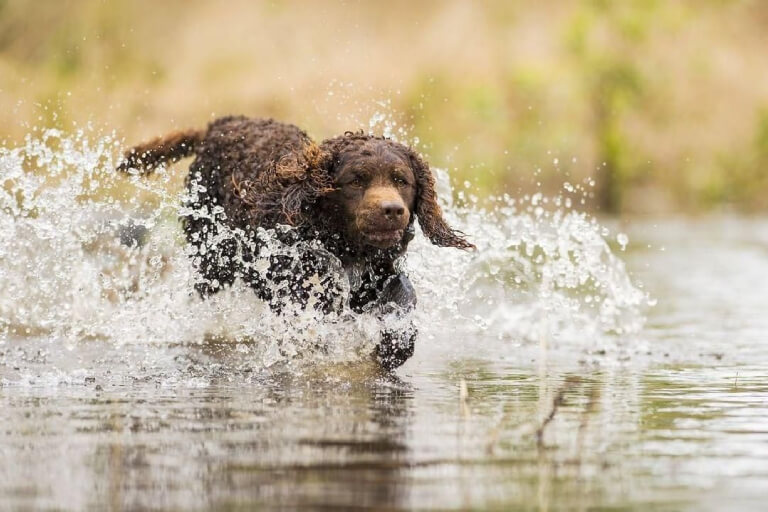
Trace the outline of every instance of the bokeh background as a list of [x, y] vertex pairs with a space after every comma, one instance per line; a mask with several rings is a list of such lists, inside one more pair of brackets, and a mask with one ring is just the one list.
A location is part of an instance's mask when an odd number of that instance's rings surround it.
[[458, 184], [468, 183], [482, 194], [554, 192], [567, 183], [595, 182], [588, 207], [607, 213], [756, 212], [768, 210], [768, 2], [761, 0], [692, 0], [424, 1], [296, 1], [0, 0], [0, 141], [14, 145], [35, 127], [51, 126], [69, 130], [89, 125], [98, 130], [113, 130], [129, 144], [179, 127], [199, 126], [225, 113], [270, 116], [299, 124], [319, 139], [354, 129], [388, 130], [415, 144], [435, 166], [448, 168]]

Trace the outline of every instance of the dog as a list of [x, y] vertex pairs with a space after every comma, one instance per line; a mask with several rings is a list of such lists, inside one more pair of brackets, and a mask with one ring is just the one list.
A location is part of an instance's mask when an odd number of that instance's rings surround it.
[[[206, 129], [178, 131], [128, 150], [118, 168], [124, 172], [147, 173], [161, 165], [195, 155], [186, 179], [187, 193], [181, 219], [188, 243], [192, 246], [192, 262], [202, 278], [195, 289], [204, 298], [242, 279], [276, 310], [284, 309], [286, 301], [326, 312], [338, 310], [345, 296], [352, 311], [407, 312], [416, 306], [415, 290], [399, 265], [415, 233], [414, 222], [418, 218], [422, 232], [434, 245], [464, 249], [474, 249], [464, 234], [447, 226], [436, 198], [434, 178], [426, 162], [411, 148], [387, 138], [351, 131], [316, 144], [301, 128], [274, 120], [231, 116], [214, 120]], [[374, 353], [383, 368], [390, 370], [402, 365], [413, 353], [417, 330], [412, 326], [399, 332], [384, 330]], [[282, 243], [314, 242], [323, 250], [303, 252], [298, 259], [270, 253], [267, 268], [253, 264], [265, 248], [258, 229], [273, 230]], [[350, 276], [348, 293], [323, 280], [335, 260]], [[221, 236], [224, 230], [237, 236]]]

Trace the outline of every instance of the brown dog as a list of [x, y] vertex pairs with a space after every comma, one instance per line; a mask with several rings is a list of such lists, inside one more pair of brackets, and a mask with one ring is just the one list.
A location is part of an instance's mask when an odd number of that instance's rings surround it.
[[[206, 130], [178, 132], [130, 149], [119, 169], [151, 170], [161, 164], [195, 154], [186, 183], [189, 192], [183, 222], [187, 239], [194, 249], [193, 262], [203, 278], [195, 287], [203, 297], [232, 284], [238, 276], [252, 286], [258, 295], [280, 311], [286, 299], [304, 305], [313, 304], [325, 311], [338, 310], [341, 290], [333, 286], [320, 287], [319, 291], [307, 284], [309, 276], [327, 276], [330, 262], [319, 253], [304, 252], [299, 259], [270, 255], [267, 271], [255, 265], [261, 243], [256, 228], [273, 229], [285, 224], [295, 229], [275, 231], [283, 243], [317, 240], [341, 262], [343, 268], [357, 277], [351, 283], [350, 307], [358, 312], [377, 307], [391, 310], [392, 303], [405, 312], [415, 305], [415, 294], [408, 279], [397, 266], [414, 234], [414, 222], [417, 217], [423, 232], [434, 245], [473, 248], [463, 235], [447, 226], [436, 199], [433, 176], [426, 163], [410, 148], [385, 138], [349, 132], [316, 144], [298, 127], [270, 120], [229, 117], [213, 121]], [[377, 357], [386, 368], [396, 368], [412, 355], [416, 331], [396, 333], [385, 331], [377, 350]]]

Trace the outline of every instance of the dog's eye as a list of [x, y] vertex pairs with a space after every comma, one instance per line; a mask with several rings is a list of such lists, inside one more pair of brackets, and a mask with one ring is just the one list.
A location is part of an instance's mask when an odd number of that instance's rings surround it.
[[364, 180], [362, 176], [355, 176], [354, 178], [350, 180], [347, 184], [352, 186], [359, 187], [363, 186], [364, 184]]
[[408, 185], [408, 181], [404, 178], [400, 176], [395, 176], [393, 180], [396, 185], [401, 186], [406, 186]]

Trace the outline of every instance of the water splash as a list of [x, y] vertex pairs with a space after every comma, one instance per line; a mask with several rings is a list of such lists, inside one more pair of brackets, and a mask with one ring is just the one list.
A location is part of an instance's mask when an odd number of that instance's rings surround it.
[[[409, 262], [416, 277], [416, 286], [427, 300], [422, 303], [421, 313], [454, 319], [443, 333], [451, 332], [454, 338], [483, 338], [515, 343], [538, 342], [544, 337], [589, 348], [612, 336], [636, 332], [642, 327], [645, 318], [643, 312], [650, 302], [648, 296], [632, 282], [623, 262], [613, 253], [606, 239], [609, 232], [590, 215], [564, 206], [573, 202], [566, 194], [549, 199], [537, 194], [516, 200], [506, 195], [489, 199], [489, 206], [482, 208], [475, 205], [478, 199], [469, 197], [464, 207], [448, 206], [450, 222], [469, 234], [479, 250], [472, 255], [441, 251], [421, 241]], [[446, 173], [438, 171], [438, 177], [444, 188], [442, 196], [449, 198]]]
[[[242, 365], [260, 368], [304, 361], [350, 361], [368, 357], [377, 340], [381, 321], [369, 315], [356, 315], [347, 310], [330, 318], [318, 318], [310, 310], [277, 316], [242, 283], [202, 302], [192, 288], [197, 280], [179, 227], [182, 193], [178, 181], [184, 169], [160, 169], [156, 178], [127, 178], [114, 171], [121, 145], [114, 135], [101, 136], [82, 130], [72, 134], [46, 130], [30, 134], [20, 146], [0, 148], [0, 315], [0, 345], [10, 339], [44, 339], [72, 348], [84, 340], [99, 339], [112, 346], [132, 345], [161, 346], [206, 343], [213, 339], [225, 339], [242, 354]], [[405, 263], [420, 298], [415, 319], [424, 339], [449, 340], [432, 346], [433, 350], [472, 351], [478, 339], [494, 339], [510, 346], [540, 339], [543, 333], [554, 339], [581, 344], [640, 329], [648, 299], [634, 284], [606, 241], [608, 233], [594, 218], [570, 208], [571, 196], [579, 191], [569, 184], [562, 196], [549, 199], [538, 194], [518, 201], [508, 196], [493, 198], [482, 208], [465, 190], [456, 195], [462, 204], [451, 205], [452, 192], [447, 173], [435, 169], [441, 198], [450, 223], [466, 233], [479, 249], [474, 253], [438, 248], [417, 237]], [[265, 231], [262, 236], [271, 251], [295, 257], [307, 247], [281, 246]], [[343, 287], [346, 278], [340, 270], [334, 278]]]

